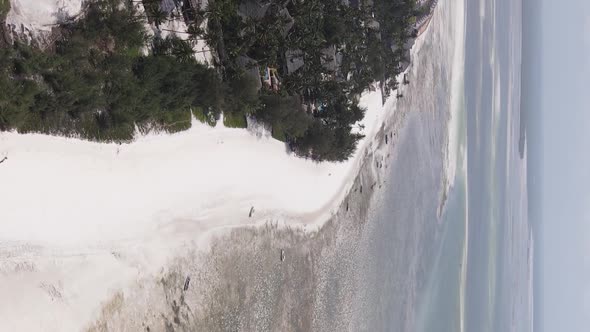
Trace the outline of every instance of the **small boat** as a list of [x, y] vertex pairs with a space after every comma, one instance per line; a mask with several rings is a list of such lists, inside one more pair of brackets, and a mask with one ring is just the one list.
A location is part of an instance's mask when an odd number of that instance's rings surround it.
[[286, 257], [284, 249], [281, 249], [280, 252], [280, 261], [282, 262], [284, 261]]

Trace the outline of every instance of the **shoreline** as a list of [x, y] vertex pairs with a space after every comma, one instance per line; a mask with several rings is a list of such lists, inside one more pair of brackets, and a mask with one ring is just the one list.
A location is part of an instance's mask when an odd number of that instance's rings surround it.
[[[77, 139], [35, 134], [0, 133], [0, 153], [8, 153], [9, 160], [0, 165], [0, 181], [7, 190], [0, 197], [9, 209], [0, 210], [0, 224], [9, 231], [0, 236], [0, 257], [7, 258], [0, 266], [2, 284], [11, 285], [6, 294], [18, 292], [41, 308], [48, 304], [50, 310], [42, 320], [52, 320], [51, 313], [61, 318], [71, 318], [70, 325], [96, 316], [96, 309], [117, 290], [125, 290], [139, 278], [157, 275], [181, 251], [191, 248], [201, 251], [210, 249], [211, 238], [235, 228], [251, 226], [260, 227], [274, 218], [284, 220], [282, 226], [306, 229], [325, 227], [351, 194], [363, 168], [385, 158], [384, 146], [390, 149], [395, 140], [383, 145], [383, 133], [402, 123], [405, 115], [396, 110], [394, 93], [383, 106], [379, 88], [362, 96], [368, 107], [364, 120], [366, 137], [360, 142], [353, 157], [345, 163], [316, 163], [287, 154], [282, 143], [241, 129], [211, 128], [195, 122], [193, 128], [177, 134], [152, 134], [139, 137], [132, 143], [123, 145], [90, 142]], [[112, 272], [112, 276], [97, 283], [93, 271], [98, 267]], [[37, 204], [39, 213], [32, 216], [19, 202]], [[0, 303], [0, 317], [19, 308], [6, 308]], [[246, 217], [251, 206], [255, 208], [253, 219]], [[412, 48], [412, 54], [419, 51], [418, 39]], [[72, 311], [71, 304], [81, 306]], [[36, 240], [20, 241], [23, 237]], [[182, 195], [182, 202], [174, 200]]]

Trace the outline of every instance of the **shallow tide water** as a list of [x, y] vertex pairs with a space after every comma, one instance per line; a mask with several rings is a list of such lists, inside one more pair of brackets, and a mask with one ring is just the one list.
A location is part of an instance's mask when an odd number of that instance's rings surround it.
[[[525, 127], [520, 125], [521, 1], [484, 0], [480, 1], [441, 1], [429, 32], [419, 53], [414, 60], [413, 80], [421, 82], [404, 94], [409, 97], [397, 106], [412, 109], [403, 136], [400, 140], [400, 149], [387, 180], [389, 184], [370, 218], [368, 231], [362, 241], [369, 250], [358, 258], [377, 262], [364, 270], [369, 304], [363, 307], [366, 330], [391, 331], [530, 331], [532, 327], [532, 258], [534, 246], [527, 214], [526, 151], [519, 151], [520, 130]], [[447, 138], [435, 122], [450, 115], [450, 122], [441, 121], [451, 129]], [[460, 15], [464, 15], [466, 27], [464, 35], [455, 33], [461, 21]], [[433, 212], [441, 198], [446, 204], [440, 217]], [[447, 196], [437, 197], [448, 180], [452, 188]], [[438, 152], [445, 149], [446, 139], [449, 145], [442, 161]], [[464, 52], [460, 62], [457, 66], [457, 51]], [[447, 172], [441, 175], [443, 182], [436, 176], [446, 167]]]

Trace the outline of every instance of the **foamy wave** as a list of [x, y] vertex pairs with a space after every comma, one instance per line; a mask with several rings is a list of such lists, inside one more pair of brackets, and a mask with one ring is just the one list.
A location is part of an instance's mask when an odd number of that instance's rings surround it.
[[458, 155], [460, 151], [459, 142], [459, 135], [461, 134], [460, 125], [460, 120], [464, 113], [464, 69], [465, 47], [465, 14], [463, 1], [457, 1], [452, 9], [455, 18], [452, 37], [454, 46], [452, 61], [451, 78], [450, 115], [448, 130], [448, 140], [445, 170], [446, 173], [447, 193], [454, 184], [458, 159]]

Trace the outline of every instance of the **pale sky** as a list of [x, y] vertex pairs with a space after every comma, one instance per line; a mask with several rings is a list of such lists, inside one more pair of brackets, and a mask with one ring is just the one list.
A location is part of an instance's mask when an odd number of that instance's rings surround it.
[[544, 289], [543, 322], [544, 331], [590, 331], [590, 0], [541, 0], [542, 10], [542, 52], [541, 106], [544, 162], [542, 207], [544, 223], [543, 247], [544, 251], [543, 264]]

